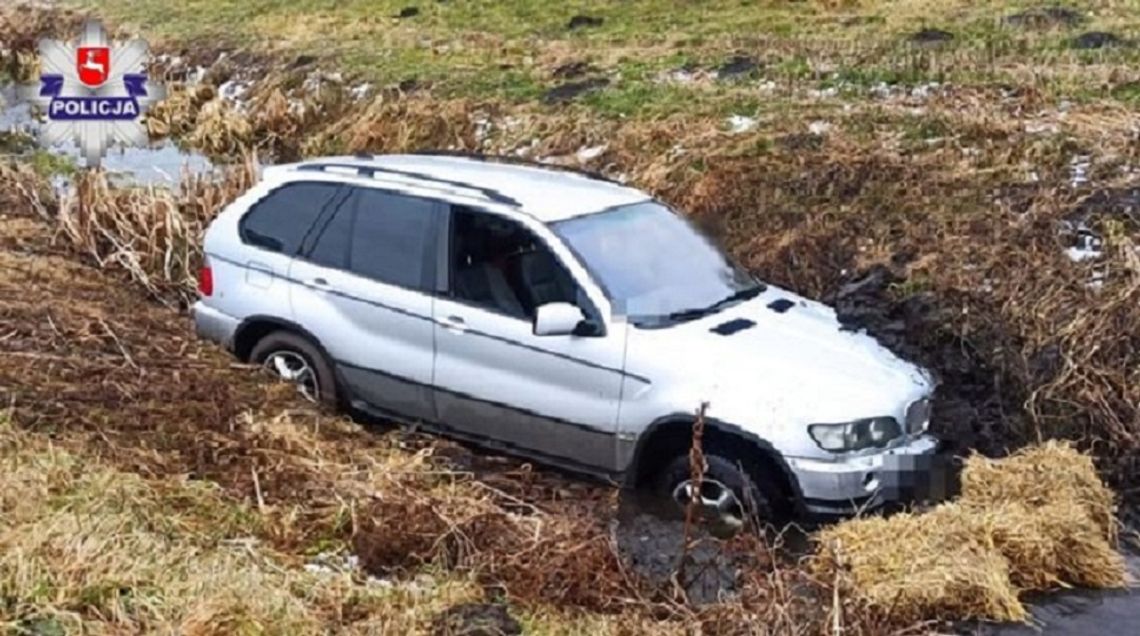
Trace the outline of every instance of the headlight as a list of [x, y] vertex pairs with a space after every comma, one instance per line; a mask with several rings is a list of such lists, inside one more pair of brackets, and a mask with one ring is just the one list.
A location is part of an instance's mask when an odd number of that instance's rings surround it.
[[897, 420], [891, 416], [865, 419], [839, 424], [813, 424], [808, 427], [809, 434], [822, 449], [833, 452], [852, 451], [873, 447], [883, 447], [903, 433]]
[[921, 434], [926, 431], [929, 425], [930, 417], [932, 408], [932, 404], [930, 398], [922, 398], [910, 404], [907, 409], [906, 414], [906, 425], [907, 433], [911, 435]]

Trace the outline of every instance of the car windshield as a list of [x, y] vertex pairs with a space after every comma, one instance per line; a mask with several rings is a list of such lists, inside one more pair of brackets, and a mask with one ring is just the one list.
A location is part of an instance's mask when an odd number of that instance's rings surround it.
[[658, 202], [646, 201], [554, 223], [552, 228], [576, 253], [600, 284], [618, 311], [640, 326], [662, 326], [707, 315], [735, 301], [756, 295], [764, 286], [738, 266], [718, 247], [683, 218]]

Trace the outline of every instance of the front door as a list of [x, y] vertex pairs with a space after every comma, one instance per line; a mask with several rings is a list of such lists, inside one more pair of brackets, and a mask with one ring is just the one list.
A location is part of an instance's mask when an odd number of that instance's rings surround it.
[[435, 300], [436, 358], [434, 382], [439, 420], [456, 432], [494, 446], [536, 455], [541, 459], [578, 468], [608, 471], [615, 469], [616, 424], [622, 383], [623, 324], [597, 336], [535, 336], [532, 329], [535, 306], [551, 302], [569, 302], [582, 306], [589, 305], [581, 289], [543, 241], [517, 221], [460, 206], [453, 211], [448, 232], [446, 292]]

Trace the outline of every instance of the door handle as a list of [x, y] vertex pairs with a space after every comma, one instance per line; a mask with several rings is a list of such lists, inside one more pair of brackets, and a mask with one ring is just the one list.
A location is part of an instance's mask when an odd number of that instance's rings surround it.
[[446, 329], [457, 332], [462, 332], [466, 330], [465, 320], [459, 316], [452, 315], [438, 321], [439, 324]]
[[328, 287], [328, 282], [325, 278], [321, 277], [317, 277], [310, 280], [310, 282], [313, 286], [320, 287]]

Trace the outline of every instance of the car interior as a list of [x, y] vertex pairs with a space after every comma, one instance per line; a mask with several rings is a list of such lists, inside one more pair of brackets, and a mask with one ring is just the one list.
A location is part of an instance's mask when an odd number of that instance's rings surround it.
[[572, 278], [546, 246], [529, 231], [518, 223], [487, 213], [457, 206], [453, 214], [451, 245], [452, 292], [455, 297], [521, 319], [533, 320], [538, 306], [555, 302], [565, 302], [577, 305], [577, 287]]

